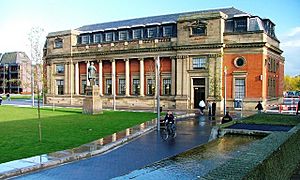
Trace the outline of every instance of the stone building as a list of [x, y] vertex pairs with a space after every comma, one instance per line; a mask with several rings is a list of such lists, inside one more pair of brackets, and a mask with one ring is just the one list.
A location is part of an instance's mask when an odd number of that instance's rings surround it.
[[28, 56], [23, 52], [7, 52], [2, 55], [0, 53], [0, 93], [11, 93], [20, 94], [18, 93], [26, 94], [31, 93], [31, 80], [30, 76], [31, 72], [31, 62]]
[[217, 102], [217, 107], [222, 110], [224, 106], [224, 97], [226, 91], [226, 107], [234, 107], [234, 99], [243, 99], [245, 109], [253, 109], [258, 100], [265, 104], [271, 101], [277, 101], [283, 93], [284, 59], [281, 55], [282, 51], [279, 47], [279, 42], [275, 34], [275, 25], [270, 19], [263, 19], [255, 15], [251, 15], [235, 8], [224, 8], [200, 11], [141, 18], [82, 26], [73, 30], [54, 32], [48, 34], [44, 50], [44, 66], [46, 71], [48, 92], [46, 99], [47, 103], [52, 103], [80, 105], [85, 93], [85, 87], [90, 84], [87, 78], [87, 69], [92, 61], [96, 65], [98, 76], [95, 83], [99, 86], [104, 107], [112, 107], [113, 99], [115, 100], [117, 107], [138, 108], [153, 108], [155, 104], [155, 90], [157, 86], [155, 82], [156, 60], [160, 59], [160, 87], [161, 103], [164, 108], [191, 109], [198, 108], [198, 104], [201, 99]]

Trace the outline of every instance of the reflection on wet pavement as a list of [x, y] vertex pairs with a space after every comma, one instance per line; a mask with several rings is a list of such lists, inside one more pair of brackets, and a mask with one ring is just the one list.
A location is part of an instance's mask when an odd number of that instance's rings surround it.
[[220, 166], [224, 163], [230, 159], [235, 157], [239, 155], [240, 151], [246, 147], [250, 143], [258, 139], [260, 139], [263, 137], [251, 136], [238, 136], [228, 135], [230, 136], [225, 136], [217, 140], [204, 145], [185, 152], [178, 155], [162, 161], [158, 162], [139, 170], [134, 171], [127, 175], [115, 178], [116, 179], [181, 179], [195, 179], [200, 177], [206, 174], [211, 170]]

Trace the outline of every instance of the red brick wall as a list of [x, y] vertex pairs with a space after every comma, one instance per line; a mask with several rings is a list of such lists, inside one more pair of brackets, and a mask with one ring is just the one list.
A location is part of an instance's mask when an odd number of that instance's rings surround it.
[[[260, 80], [260, 76], [262, 73], [263, 54], [226, 54], [224, 55], [224, 59], [223, 70], [225, 65], [226, 67], [227, 65], [227, 98], [234, 98], [233, 91], [232, 93], [233, 83], [233, 74], [231, 74], [235, 71], [245, 71], [247, 72], [246, 83], [246, 98], [258, 98], [262, 97], [262, 80]], [[234, 65], [234, 60], [238, 57], [243, 57], [246, 59], [246, 63], [247, 64], [242, 67], [238, 68]], [[224, 96], [224, 92], [223, 90], [223, 94]]]
[[161, 67], [161, 72], [171, 72], [172, 67], [172, 63], [170, 58], [169, 57], [165, 57], [160, 59], [161, 63], [160, 61]]

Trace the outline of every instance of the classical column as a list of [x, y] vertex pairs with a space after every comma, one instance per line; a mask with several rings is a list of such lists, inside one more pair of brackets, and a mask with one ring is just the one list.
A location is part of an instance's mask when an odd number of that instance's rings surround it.
[[102, 60], [99, 60], [98, 63], [99, 67], [98, 74], [99, 72], [98, 76], [98, 80], [100, 92], [101, 97], [103, 94], [103, 84], [102, 71], [103, 71], [102, 66]]
[[69, 78], [68, 79], [69, 74], [68, 76], [69, 72], [69, 68], [68, 67], [69, 63], [65, 63], [64, 66], [64, 94], [69, 94], [69, 86], [68, 88], [69, 82], [68, 84]]
[[190, 81], [188, 79], [188, 73], [187, 75], [188, 65], [189, 57], [187, 56], [185, 57], [184, 58], [182, 62], [182, 76], [183, 74], [182, 81], [182, 93], [184, 96], [188, 95], [188, 91], [190, 86]]
[[[52, 75], [51, 77], [51, 72], [52, 68], [51, 70], [51, 64], [49, 63], [47, 63], [47, 87], [49, 90], [50, 95], [51, 93], [51, 81]], [[20, 69], [21, 70], [22, 70], [21, 66]], [[19, 73], [22, 74], [22, 72]]]
[[112, 87], [113, 103], [113, 110], [116, 110], [116, 74], [115, 69], [116, 71], [115, 64], [115, 59], [110, 60], [112, 61]]
[[172, 60], [171, 65], [171, 69], [172, 67], [171, 72], [171, 79], [172, 77], [171, 82], [171, 95], [177, 95], [175, 94], [176, 80], [176, 57], [171, 57], [171, 62]]
[[144, 96], [144, 59], [142, 58], [138, 59], [140, 60], [140, 96]]
[[56, 90], [55, 92], [56, 87], [56, 83], [54, 78], [56, 71], [55, 70], [55, 66], [52, 62], [51, 67], [51, 74], [50, 79], [51, 93], [52, 95], [56, 94]]
[[69, 64], [69, 91], [71, 95], [71, 99], [72, 97], [72, 96], [74, 93], [74, 64], [73, 62]]
[[75, 94], [78, 95], [79, 95], [79, 64], [77, 61], [75, 64]]
[[89, 86], [90, 86], [90, 83], [88, 77], [88, 70], [90, 63], [89, 65], [89, 61], [86, 61], [86, 85]]
[[175, 83], [177, 83], [177, 87], [176, 94], [177, 96], [181, 96], [183, 95], [182, 92], [182, 87], [183, 81], [182, 83], [183, 77], [182, 79], [183, 75], [183, 68], [182, 70], [183, 63], [182, 63], [183, 61], [181, 57], [177, 57], [176, 64], [177, 62], [177, 75], [176, 73], [177, 79], [176, 77], [177, 82]]
[[125, 61], [125, 92], [126, 96], [130, 96], [130, 76], [129, 71], [130, 73], [129, 59], [124, 59]]

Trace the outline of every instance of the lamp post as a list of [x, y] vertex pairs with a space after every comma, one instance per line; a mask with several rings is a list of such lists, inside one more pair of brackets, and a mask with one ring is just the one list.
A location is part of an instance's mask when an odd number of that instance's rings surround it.
[[227, 68], [225, 65], [224, 70], [224, 116], [226, 113], [226, 94], [227, 96], [226, 87], [227, 89], [226, 84], [226, 80], [227, 72]]
[[160, 58], [158, 55], [156, 62], [156, 85], [157, 101], [157, 130], [159, 133], [160, 127], [160, 76], [159, 78], [160, 72]]

